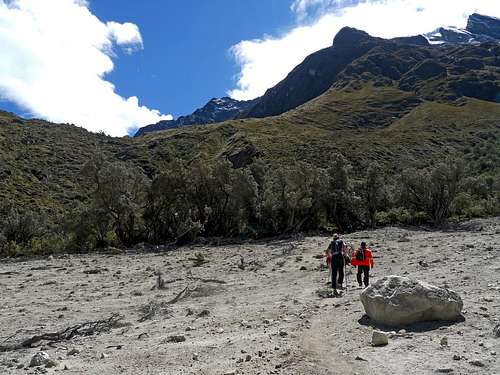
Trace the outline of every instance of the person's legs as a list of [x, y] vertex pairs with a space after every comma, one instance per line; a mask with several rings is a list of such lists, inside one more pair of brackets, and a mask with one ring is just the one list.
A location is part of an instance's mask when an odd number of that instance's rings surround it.
[[338, 274], [339, 272], [338, 281], [339, 286], [341, 289], [344, 281], [344, 263], [343, 259], [341, 259], [338, 264]]
[[357, 281], [359, 286], [361, 287], [362, 285], [362, 280], [363, 266], [357, 266]]
[[335, 289], [337, 288], [337, 266], [335, 262], [332, 262], [332, 267], [331, 265], [332, 272], [331, 276], [332, 288]]
[[365, 287], [368, 287], [369, 285], [369, 275], [370, 267], [368, 266], [363, 266], [364, 278], [364, 283]]

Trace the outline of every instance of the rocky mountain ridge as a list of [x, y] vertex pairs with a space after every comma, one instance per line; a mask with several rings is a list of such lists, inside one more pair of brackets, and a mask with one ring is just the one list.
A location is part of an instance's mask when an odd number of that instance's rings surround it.
[[[229, 98], [213, 99], [202, 108], [187, 116], [182, 116], [172, 121], [164, 121], [139, 129], [136, 136], [156, 131], [182, 127], [188, 125], [201, 125], [225, 121], [238, 118], [262, 118], [281, 114], [299, 106], [321, 95], [337, 82], [339, 76], [353, 62], [369, 53], [377, 47], [377, 61], [387, 59], [386, 63], [378, 62], [388, 66], [395, 63], [391, 50], [398, 49], [398, 46], [406, 46], [405, 50], [409, 52], [413, 46], [418, 55], [417, 47], [437, 48], [435, 46], [468, 45], [477, 45], [481, 43], [500, 43], [500, 19], [473, 13], [469, 18], [465, 30], [454, 27], [443, 27], [424, 35], [394, 38], [389, 40], [373, 37], [363, 31], [348, 27], [342, 28], [335, 37], [331, 46], [311, 54], [300, 64], [289, 73], [287, 77], [270, 89], [262, 96], [250, 101], [239, 101]], [[455, 58], [462, 61], [462, 67], [455, 66], [454, 72], [469, 75], [468, 69], [477, 69], [478, 64], [464, 59], [476, 57], [464, 55], [463, 59], [454, 52]], [[467, 78], [469, 89], [461, 91], [465, 94], [477, 90], [478, 83], [471, 77]], [[491, 95], [497, 84], [493, 85], [486, 89]], [[407, 65], [402, 59], [398, 59], [399, 66]], [[371, 67], [365, 64], [366, 73], [370, 74]], [[430, 65], [426, 64], [420, 70], [431, 69]], [[472, 97], [485, 97], [476, 93]], [[407, 82], [405, 87], [410, 87]]]

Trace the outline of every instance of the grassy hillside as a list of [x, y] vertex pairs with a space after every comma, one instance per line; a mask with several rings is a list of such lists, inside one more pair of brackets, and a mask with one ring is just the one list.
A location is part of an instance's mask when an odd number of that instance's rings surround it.
[[141, 167], [150, 178], [158, 174], [166, 164], [177, 157], [189, 161], [199, 158], [210, 160], [238, 155], [245, 165], [255, 154], [275, 165], [290, 164], [298, 160], [323, 167], [327, 167], [335, 154], [342, 154], [361, 170], [372, 161], [378, 161], [390, 170], [402, 168], [409, 163], [430, 164], [447, 156], [458, 157], [466, 155], [471, 161], [483, 158], [487, 170], [497, 169], [499, 164], [493, 162], [500, 152], [500, 104], [468, 98], [449, 103], [423, 100], [412, 93], [393, 87], [376, 87], [369, 83], [358, 90], [352, 91], [330, 90], [321, 96], [298, 108], [282, 115], [263, 119], [245, 119], [207, 126], [200, 126], [155, 133], [139, 138], [113, 138], [91, 133], [71, 125], [58, 125], [36, 120], [27, 121], [6, 113], [0, 114], [0, 198], [13, 200], [19, 204], [59, 213], [72, 201], [85, 199], [86, 191], [82, 190], [81, 167], [97, 149], [112, 159], [127, 161]]

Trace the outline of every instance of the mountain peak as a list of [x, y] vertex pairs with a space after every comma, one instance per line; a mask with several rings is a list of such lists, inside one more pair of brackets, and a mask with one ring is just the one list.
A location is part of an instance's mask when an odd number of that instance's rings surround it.
[[367, 33], [361, 30], [355, 28], [347, 27], [343, 27], [336, 35], [334, 38], [333, 43], [334, 46], [343, 45], [350, 45], [354, 43], [357, 43], [362, 40], [366, 38], [372, 37]]
[[475, 13], [468, 17], [468, 21], [466, 30], [474, 34], [484, 35], [496, 39], [500, 39], [500, 19], [495, 17], [487, 16]]

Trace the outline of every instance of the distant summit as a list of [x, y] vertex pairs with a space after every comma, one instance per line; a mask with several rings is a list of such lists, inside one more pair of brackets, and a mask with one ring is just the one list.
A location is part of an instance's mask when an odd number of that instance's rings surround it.
[[221, 98], [212, 98], [207, 104], [190, 115], [180, 117], [174, 120], [169, 120], [161, 121], [157, 123], [140, 128], [134, 136], [137, 137], [150, 132], [172, 129], [184, 126], [199, 125], [221, 122], [239, 117], [239, 115], [253, 106], [254, 101], [240, 101], [227, 97]]
[[475, 13], [468, 17], [467, 27], [463, 29], [451, 26], [445, 27], [441, 27], [432, 32], [425, 34], [425, 35], [431, 44], [474, 44], [486, 42], [500, 42], [500, 19], [498, 18], [482, 15]]

